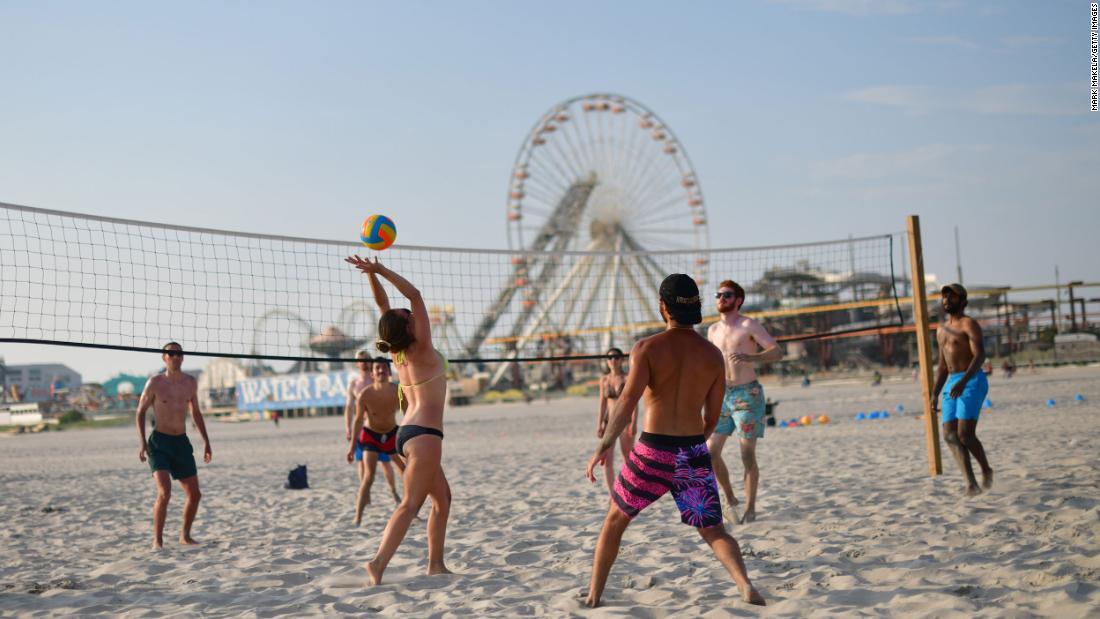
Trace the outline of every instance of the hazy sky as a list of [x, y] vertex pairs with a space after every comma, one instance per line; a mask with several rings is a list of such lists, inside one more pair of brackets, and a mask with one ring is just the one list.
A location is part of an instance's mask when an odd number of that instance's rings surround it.
[[[559, 100], [594, 91], [623, 93], [653, 108], [674, 129], [693, 160], [707, 199], [712, 247], [787, 243], [902, 231], [907, 213], [922, 217], [927, 271], [951, 279], [955, 268], [953, 228], [959, 226], [966, 283], [1028, 285], [1052, 283], [1057, 263], [1063, 279], [1100, 280], [1100, 182], [1100, 114], [1089, 112], [1089, 2], [794, 0], [730, 2], [499, 2], [190, 2], [3, 2], [0, 9], [0, 201], [118, 217], [298, 236], [353, 239], [365, 214], [385, 212], [397, 221], [402, 244], [506, 248], [505, 196], [514, 156], [533, 122]], [[84, 373], [85, 380], [103, 380], [118, 371], [149, 371], [159, 359], [129, 353], [101, 354], [62, 348], [0, 345], [8, 364], [61, 361]]]

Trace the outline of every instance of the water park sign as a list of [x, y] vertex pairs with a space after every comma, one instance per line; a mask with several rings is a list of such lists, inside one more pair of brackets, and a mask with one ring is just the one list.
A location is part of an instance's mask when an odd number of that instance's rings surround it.
[[272, 376], [244, 379], [236, 384], [237, 406], [239, 411], [285, 410], [289, 409], [344, 406], [348, 384], [354, 373], [348, 372], [329, 372]]

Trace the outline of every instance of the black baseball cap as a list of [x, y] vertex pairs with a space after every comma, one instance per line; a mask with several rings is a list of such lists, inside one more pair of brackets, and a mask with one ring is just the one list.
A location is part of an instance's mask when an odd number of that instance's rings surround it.
[[961, 284], [957, 283], [951, 283], [953, 284], [946, 285], [941, 288], [941, 294], [949, 292], [953, 292], [957, 295], [962, 299], [967, 299], [967, 290]]
[[660, 299], [665, 302], [666, 307], [671, 318], [680, 324], [693, 325], [698, 324], [702, 321], [701, 312], [701, 301], [697, 284], [694, 279], [685, 274], [672, 274], [665, 278], [660, 287]]

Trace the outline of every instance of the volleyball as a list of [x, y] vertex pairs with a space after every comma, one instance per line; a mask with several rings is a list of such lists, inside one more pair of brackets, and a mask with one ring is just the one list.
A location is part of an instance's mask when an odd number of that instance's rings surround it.
[[362, 226], [360, 239], [363, 245], [373, 250], [379, 251], [384, 250], [391, 246], [394, 242], [396, 238], [396, 229], [395, 225], [391, 219], [383, 215], [375, 214], [366, 218]]

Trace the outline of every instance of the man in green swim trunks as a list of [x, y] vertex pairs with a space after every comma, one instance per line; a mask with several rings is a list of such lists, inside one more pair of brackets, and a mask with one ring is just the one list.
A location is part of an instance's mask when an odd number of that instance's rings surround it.
[[[737, 504], [730, 481], [728, 469], [721, 458], [721, 452], [728, 437], [734, 434], [738, 437], [743, 465], [746, 500], [745, 511], [739, 522], [743, 524], [755, 521], [755, 503], [759, 480], [759, 470], [756, 459], [756, 441], [764, 435], [766, 405], [763, 387], [757, 380], [754, 364], [778, 361], [783, 354], [775, 339], [756, 321], [739, 313], [745, 298], [744, 288], [730, 280], [722, 281], [715, 296], [720, 319], [708, 328], [708, 339], [722, 351], [726, 365], [726, 389], [721, 413], [718, 424], [708, 443], [716, 478], [727, 500], [727, 509]], [[736, 518], [729, 514], [730, 521]]]
[[[167, 371], [152, 377], [147, 383], [139, 403], [136, 420], [140, 440], [139, 461], [148, 461], [157, 487], [157, 497], [153, 508], [154, 531], [153, 549], [162, 548], [162, 536], [171, 490], [170, 478], [179, 480], [185, 495], [180, 543], [187, 545], [198, 544], [191, 536], [191, 529], [201, 498], [196, 465], [191, 444], [186, 435], [186, 418], [189, 409], [194, 423], [205, 443], [203, 462], [210, 463], [212, 456], [211, 446], [197, 399], [197, 381], [192, 376], [182, 373], [183, 350], [180, 344], [172, 341], [163, 347], [162, 357]], [[145, 415], [150, 406], [154, 407], [155, 427], [147, 441], [145, 431]]]

